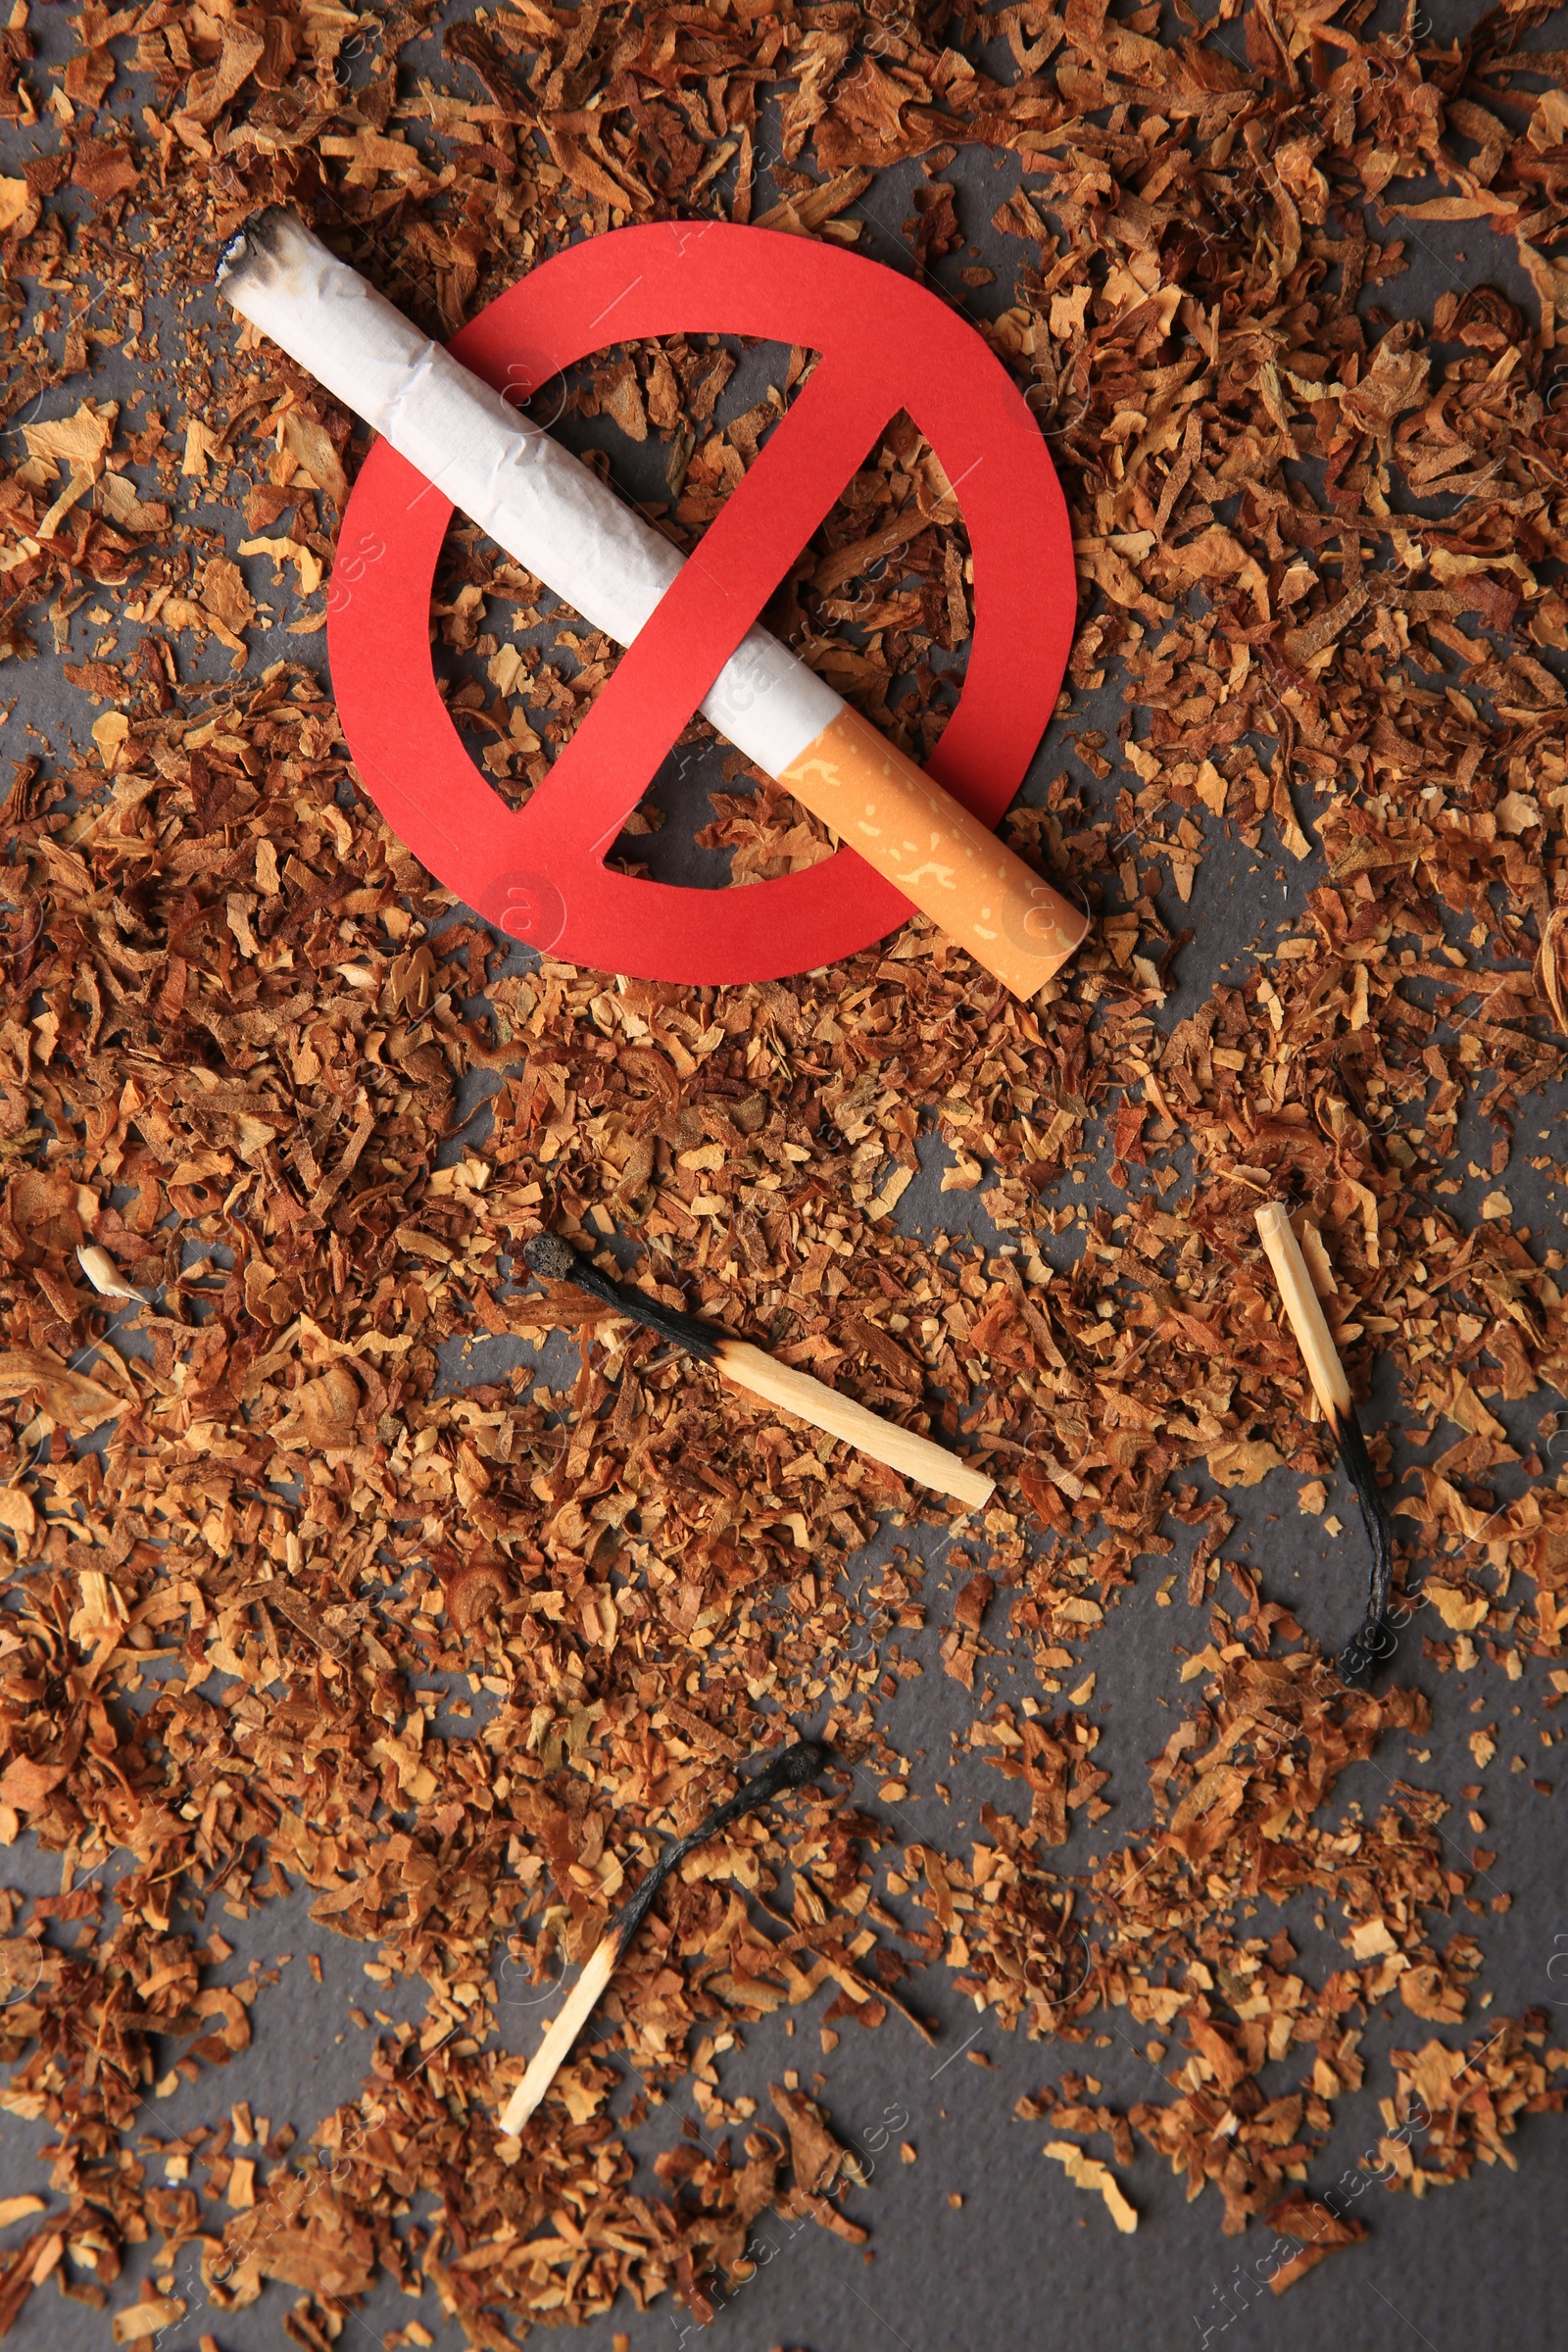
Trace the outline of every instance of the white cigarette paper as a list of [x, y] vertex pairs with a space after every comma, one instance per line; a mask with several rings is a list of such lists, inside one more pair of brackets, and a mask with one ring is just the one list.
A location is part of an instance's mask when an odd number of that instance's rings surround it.
[[[290, 214], [273, 209], [246, 226], [226, 252], [218, 283], [231, 307], [310, 371], [521, 564], [616, 644], [631, 644], [684, 565], [682, 556], [565, 449], [424, 335], [354, 270], [336, 258]], [[754, 625], [723, 667], [700, 709], [748, 759], [781, 782], [1018, 996], [1030, 996], [1067, 959], [1087, 930], [1087, 919], [1010, 853], [995, 834], [845, 705], [838, 695], [760, 625]]]

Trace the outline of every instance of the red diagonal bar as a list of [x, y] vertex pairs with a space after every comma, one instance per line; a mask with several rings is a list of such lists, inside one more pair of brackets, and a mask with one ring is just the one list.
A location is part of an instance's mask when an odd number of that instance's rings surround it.
[[[790, 564], [829, 512], [889, 417], [880, 382], [858, 375], [851, 366], [824, 358], [708, 528], [697, 549], [598, 694], [556, 764], [551, 790], [537, 792], [515, 823], [520, 861], [547, 864], [553, 876], [590, 859], [597, 864]], [[632, 882], [640, 897], [649, 885]]]

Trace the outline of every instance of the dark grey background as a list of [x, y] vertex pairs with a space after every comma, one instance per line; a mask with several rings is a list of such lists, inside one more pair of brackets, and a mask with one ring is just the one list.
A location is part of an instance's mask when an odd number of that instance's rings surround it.
[[[956, 1997], [945, 1971], [925, 1971], [905, 1988], [942, 2027], [932, 2052], [895, 2015], [873, 2035], [846, 2023], [837, 2052], [821, 2057], [812, 2008], [752, 2028], [718, 2065], [723, 2094], [759, 2097], [793, 2065], [807, 2085], [817, 2072], [838, 2132], [876, 2160], [869, 2187], [846, 2202], [873, 2233], [865, 2252], [772, 2218], [757, 2231], [758, 2275], [722, 2302], [709, 2338], [718, 2352], [985, 2346], [987, 2352], [1116, 2352], [1248, 2342], [1288, 2352], [1425, 2345], [1433, 2352], [1548, 2352], [1568, 2340], [1562, 2263], [1568, 2137], [1560, 2118], [1528, 2119], [1513, 2141], [1518, 2177], [1497, 2168], [1424, 2202], [1372, 2189], [1357, 2203], [1371, 2241], [1324, 2263], [1285, 2297], [1221, 2293], [1269, 2241], [1259, 2230], [1225, 2240], [1213, 2191], [1189, 2208], [1183, 2183], [1146, 2149], [1122, 2180], [1142, 2218], [1129, 2239], [1040, 2152], [1052, 2129], [1014, 2120], [1014, 2102], [1071, 2067], [1098, 2078], [1115, 2108], [1165, 2093], [1122, 2011], [1092, 2021], [1103, 2044], [1026, 2043]], [[1356, 1800], [1372, 1814], [1395, 1775], [1456, 1791], [1478, 1776], [1464, 1740], [1477, 1722], [1496, 1721], [1500, 1745], [1481, 1801], [1497, 1860], [1476, 1892], [1512, 1894], [1507, 1914], [1455, 1918], [1484, 1944], [1488, 1964], [1458, 2041], [1532, 2005], [1548, 2009], [1556, 2039], [1568, 2039], [1568, 1795], [1544, 1800], [1529, 1784], [1560, 1773], [1537, 1735], [1548, 1685], [1539, 1662], [1514, 1686], [1490, 1666], [1440, 1675], [1419, 1656], [1421, 1635], [1446, 1638], [1426, 1611], [1406, 1634], [1396, 1672], [1430, 1691], [1435, 1724], [1422, 1742], [1394, 1740], [1344, 1780], [1332, 1813]], [[292, 1954], [277, 1985], [255, 2002], [253, 2045], [227, 2068], [142, 2109], [146, 2133], [165, 2144], [239, 2101], [302, 2133], [360, 2089], [373, 2034], [351, 2023], [349, 2007], [417, 2016], [421, 1987], [379, 1988], [362, 1973], [372, 1952], [312, 1923], [305, 1889], [237, 1923], [215, 1901], [206, 1915], [237, 1947], [218, 1981]], [[1188, 1536], [1171, 1559], [1148, 1563], [1084, 1653], [1114, 1809], [1093, 1832], [1077, 1819], [1064, 1866], [1075, 1874], [1148, 1821], [1146, 1762], [1163, 1746], [1185, 1697], [1172, 1645], [1202, 1646], [1207, 1614], [1156, 1606], [1156, 1587], [1186, 1559]], [[944, 1535], [926, 1535], [940, 1603], [924, 1636], [903, 1638], [927, 1666], [881, 1713], [882, 1728], [914, 1766], [908, 1800], [889, 1807], [862, 1774], [855, 1798], [911, 1838], [957, 1846], [1005, 1787], [987, 1765], [952, 1750], [974, 1706], [940, 1671]], [[1363, 1555], [1348, 1494], [1335, 1490], [1343, 1539], [1297, 1513], [1295, 1478], [1281, 1472], [1228, 1499], [1242, 1521], [1229, 1545], [1328, 1642], [1345, 1637], [1358, 1613]], [[1168, 1027], [1201, 1003], [1215, 979], [1300, 911], [1322, 869], [1316, 858], [1282, 877], [1273, 858], [1216, 842], [1201, 866], [1190, 906], [1163, 906], [1173, 928], [1194, 926], [1160, 1020]], [[1361, 299], [1396, 317], [1427, 315], [1445, 287], [1490, 280], [1534, 313], [1513, 247], [1467, 223], [1408, 231], [1412, 268]], [[60, 673], [94, 634], [83, 611], [61, 657], [40, 618], [40, 659], [0, 670], [0, 706], [19, 693], [0, 752], [23, 758], [28, 720], [58, 745], [83, 743], [95, 712]], [[982, 316], [1004, 309], [1025, 247], [991, 235], [990, 214], [1018, 181], [1017, 162], [966, 148], [944, 175], [961, 182], [960, 219], [999, 283], [975, 292], [957, 282], [963, 253], [937, 267], [945, 291]], [[1390, 2046], [1418, 2047], [1437, 2030], [1397, 2009], [1367, 2028], [1368, 2089], [1335, 2103], [1339, 2129], [1310, 2184], [1321, 2193], [1376, 2140]], [[1556, 1144], [1563, 1103], [1558, 1090], [1523, 1106], [1506, 1187], [1538, 1251], [1563, 1240], [1560, 1198], [1525, 1161]], [[193, 2255], [176, 2270], [191, 2314], [160, 2339], [165, 2352], [188, 2352], [209, 2332], [226, 2352], [278, 2344], [293, 2291], [275, 2287], [232, 2318], [203, 2310]], [[672, 879], [716, 880], [715, 860], [688, 844], [717, 764], [699, 759], [660, 779], [670, 825], [637, 847]], [[1122, 774], [1098, 783], [1071, 759], [1070, 736], [1090, 725], [1114, 738], [1124, 707], [1116, 674], [1051, 729], [1026, 789], [1035, 798], [1065, 763], [1099, 810], [1109, 808]], [[943, 1148], [931, 1142], [897, 1217], [905, 1231], [995, 1236], [975, 1194], [939, 1194]], [[57, 2298], [51, 2285], [31, 2298], [14, 2336], [22, 2348], [105, 2346], [110, 2317]], [[383, 2283], [344, 2325], [341, 2344], [363, 2348], [416, 2316], [444, 2350], [462, 2341], [430, 2294], [416, 2304]], [[918, 165], [886, 173], [858, 208], [868, 226], [859, 250], [907, 269], [900, 228]], [[638, 2351], [697, 2340], [696, 2323], [666, 2300], [646, 2317], [622, 2309], [572, 2339], [594, 2352], [625, 2331]], [[1313, 1982], [1341, 1961], [1343, 1947], [1298, 1905], [1260, 1911], [1254, 1933], [1288, 1925]], [[35, 2153], [50, 2133], [2, 2119], [0, 2195], [45, 2185]], [[1396, 1433], [1396, 1463], [1434, 1456], [1456, 1434], [1444, 1425], [1422, 1456], [1411, 1457], [1397, 1386], [1382, 1366], [1365, 1419]], [[645, 2165], [697, 2114], [685, 2085], [634, 2137]], [[447, 1350], [448, 1379], [481, 1378], [527, 1353], [514, 1343]], [[52, 1892], [59, 1862], [22, 1845], [0, 1859], [4, 1884]], [[506, 2045], [532, 2048], [549, 2000], [525, 1991], [500, 2010]], [[324, 640], [256, 634], [248, 675], [279, 657], [324, 664]], [[1522, 1451], [1558, 1398], [1545, 1392], [1498, 1410]], [[136, 387], [119, 353], [100, 353], [90, 389], [125, 399]], [[1476, 21], [1480, 8], [1431, 2], [1440, 38]], [[50, 55], [70, 44], [59, 11], [33, 13]], [[1455, 1811], [1453, 1866], [1469, 1871], [1472, 1837]], [[1450, 1204], [1468, 1220], [1494, 1180], [1487, 1176]], [[238, 542], [239, 516], [214, 506], [200, 517]], [[227, 679], [227, 656], [214, 647], [199, 667], [217, 687]], [[746, 407], [758, 388], [737, 375], [719, 414]], [[37, 413], [69, 414], [87, 387], [79, 380]], [[404, 70], [434, 71], [439, 25]], [[1527, 46], [1562, 43], [1562, 16], [1524, 37]], [[1461, 1160], [1487, 1161], [1489, 1129], [1462, 1143]], [[275, 596], [266, 562], [251, 562], [252, 593]], [[1045, 1251], [1065, 1264], [1080, 1245], [1071, 1229]], [[144, 2249], [114, 2295], [124, 2302], [147, 2266]], [[1097, 1199], [1094, 1176], [1045, 1203]], [[452, 1737], [480, 1728], [482, 1696], [470, 1722], [438, 1725]], [[1010, 1662], [987, 1661], [1005, 1691]], [[850, 1567], [854, 1584], [882, 1544]], [[1561, 1441], [1546, 1475], [1568, 1464]]]

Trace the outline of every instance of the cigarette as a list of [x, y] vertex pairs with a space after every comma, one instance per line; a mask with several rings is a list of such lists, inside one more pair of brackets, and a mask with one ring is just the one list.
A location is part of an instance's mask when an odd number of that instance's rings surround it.
[[1337, 1669], [1350, 1687], [1365, 1687], [1391, 1644], [1386, 1624], [1393, 1564], [1392, 1526], [1354, 1407], [1350, 1387], [1286, 1208], [1276, 1201], [1256, 1210], [1256, 1225], [1290, 1323], [1344, 1468], [1351, 1480], [1372, 1552], [1367, 1607], [1362, 1625], [1338, 1656]]
[[889, 1423], [807, 1374], [780, 1363], [756, 1347], [659, 1302], [632, 1286], [614, 1281], [555, 1234], [538, 1234], [524, 1245], [523, 1255], [532, 1272], [546, 1280], [570, 1281], [619, 1313], [650, 1329], [709, 1364], [728, 1381], [933, 1491], [950, 1495], [971, 1509], [983, 1506], [995, 1491], [995, 1482], [927, 1438]]
[[[684, 565], [681, 555], [574, 457], [432, 341], [282, 208], [270, 208], [248, 223], [225, 250], [218, 284], [231, 307], [315, 375], [504, 549], [600, 631], [623, 647], [631, 644]], [[1086, 934], [1089, 919], [1015, 857], [986, 825], [852, 710], [769, 633], [756, 624], [718, 674], [700, 709], [746, 758], [778, 781], [1017, 997], [1029, 999], [1064, 964]]]
[[502, 2136], [516, 2136], [540, 2105], [666, 1879], [694, 1851], [736, 1821], [786, 1791], [803, 1788], [825, 1770], [831, 1753], [822, 1742], [808, 1739], [783, 1749], [684, 1838], [673, 1842], [614, 1918], [581, 1972], [578, 1981], [500, 2116]]

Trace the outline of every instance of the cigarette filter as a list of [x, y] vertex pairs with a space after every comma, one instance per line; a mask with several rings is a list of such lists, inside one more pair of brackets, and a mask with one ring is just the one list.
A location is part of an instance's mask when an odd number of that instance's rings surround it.
[[[494, 540], [599, 630], [622, 646], [632, 642], [683, 566], [681, 555], [567, 451], [427, 337], [288, 213], [273, 207], [249, 223], [228, 247], [218, 281], [227, 301], [360, 416]], [[746, 634], [700, 708], [746, 757], [781, 783], [1014, 994], [1027, 999], [1052, 977], [1082, 941], [1088, 921], [926, 773], [851, 710], [830, 688], [759, 624]]]

